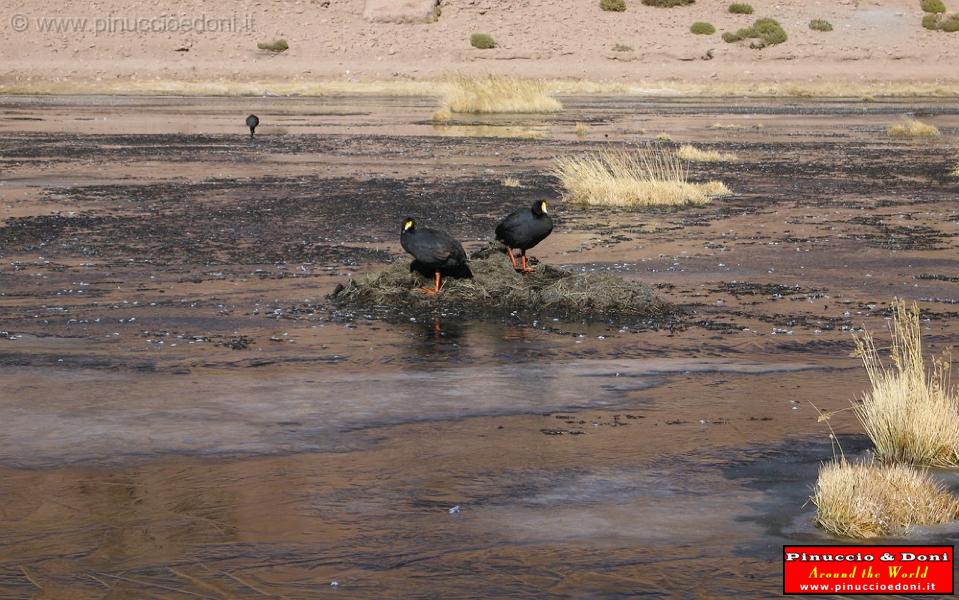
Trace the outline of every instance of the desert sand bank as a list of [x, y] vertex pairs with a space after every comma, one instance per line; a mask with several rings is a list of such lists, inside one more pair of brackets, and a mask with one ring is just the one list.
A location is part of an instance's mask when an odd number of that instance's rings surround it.
[[[923, 30], [918, 1], [809, 3], [756, 0], [754, 15], [731, 15], [724, 0], [701, 0], [690, 6], [666, 9], [645, 6], [634, 0], [623, 13], [603, 12], [594, 0], [501, 2], [486, 0], [442, 0], [440, 17], [429, 23], [395, 23], [370, 20], [364, 0], [286, 0], [238, 3], [103, 0], [54, 5], [36, 0], [22, 0], [0, 9], [0, 65], [0, 93], [138, 93], [221, 94], [436, 93], [433, 81], [451, 72], [512, 74], [561, 81], [572, 91], [725, 94], [756, 93], [827, 95], [891, 94], [955, 95], [959, 89], [959, 75], [951, 68], [959, 57], [959, 33]], [[759, 16], [779, 19], [790, 38], [785, 43], [760, 50], [722, 41], [721, 33], [748, 26]], [[470, 47], [469, 36], [484, 31], [495, 37], [498, 47], [484, 51]], [[711, 21], [718, 31], [712, 35], [693, 35], [688, 30], [693, 21]], [[288, 39], [289, 50], [279, 54], [257, 49], [257, 43]], [[830, 20], [833, 32], [811, 31], [807, 24], [814, 18]]]

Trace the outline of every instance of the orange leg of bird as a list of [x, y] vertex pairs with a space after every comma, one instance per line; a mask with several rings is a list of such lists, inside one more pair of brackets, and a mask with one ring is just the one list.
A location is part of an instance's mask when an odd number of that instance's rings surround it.
[[435, 271], [435, 282], [434, 287], [425, 287], [419, 288], [422, 292], [430, 295], [434, 295], [439, 293], [441, 285], [441, 276], [439, 271]]
[[518, 269], [517, 261], [516, 260], [512, 252], [511, 248], [507, 247], [507, 253], [512, 263], [514, 269]]
[[532, 268], [528, 267], [527, 262], [527, 258], [524, 250], [521, 256], [521, 262], [522, 266], [520, 272], [524, 274], [533, 272]]

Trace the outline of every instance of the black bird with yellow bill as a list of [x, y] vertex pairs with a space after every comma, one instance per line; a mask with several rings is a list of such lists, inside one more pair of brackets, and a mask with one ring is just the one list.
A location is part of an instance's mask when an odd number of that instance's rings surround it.
[[[501, 221], [495, 230], [496, 239], [504, 244], [507, 248], [507, 252], [514, 268], [524, 274], [532, 271], [527, 264], [526, 251], [534, 247], [548, 236], [553, 228], [553, 222], [547, 211], [547, 200], [536, 200], [531, 207], [516, 210]], [[518, 249], [521, 253], [521, 264], [518, 268], [513, 251]]]
[[461, 270], [467, 265], [468, 259], [467, 254], [460, 243], [445, 231], [422, 227], [418, 227], [414, 219], [406, 218], [403, 223], [400, 239], [402, 248], [416, 259], [413, 266], [418, 266], [434, 275], [434, 288], [425, 287], [420, 289], [426, 293], [435, 294], [440, 292], [442, 272]]

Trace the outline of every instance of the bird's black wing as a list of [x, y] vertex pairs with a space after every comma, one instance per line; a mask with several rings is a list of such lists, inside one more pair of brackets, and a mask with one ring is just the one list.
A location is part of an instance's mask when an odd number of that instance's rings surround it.
[[499, 223], [495, 230], [496, 239], [500, 241], [507, 242], [507, 236], [512, 237], [518, 228], [522, 226], [523, 220], [524, 212], [528, 212], [528, 209], [520, 209], [511, 213]]
[[423, 262], [434, 264], [452, 266], [465, 263], [468, 258], [460, 242], [444, 231], [429, 229], [424, 229], [419, 233], [423, 234], [421, 239], [417, 239], [417, 252], [416, 257]]

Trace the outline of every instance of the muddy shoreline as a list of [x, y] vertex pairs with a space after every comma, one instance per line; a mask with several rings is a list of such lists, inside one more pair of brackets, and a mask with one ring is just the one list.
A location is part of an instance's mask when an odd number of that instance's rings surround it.
[[[311, 597], [331, 591], [353, 597], [513, 597], [541, 594], [604, 597], [694, 589], [708, 572], [717, 596], [766, 595], [780, 587], [779, 544], [829, 540], [812, 526], [805, 499], [817, 465], [833, 452], [810, 401], [823, 410], [844, 409], [866, 384], [852, 351], [852, 334], [866, 327], [882, 338], [893, 297], [919, 300], [930, 351], [957, 343], [959, 180], [946, 176], [956, 163], [959, 108], [954, 101], [567, 98], [558, 116], [469, 118], [443, 130], [429, 122], [433, 101], [415, 98], [55, 100], [3, 97], [0, 101], [0, 415], [6, 429], [0, 447], [0, 596], [104, 597], [146, 590], [155, 597]], [[370, 311], [338, 312], [326, 298], [338, 285], [401, 261], [398, 224], [409, 213], [456, 234], [471, 251], [487, 244], [498, 217], [539, 197], [549, 198], [557, 231], [532, 253], [541, 261], [577, 273], [608, 273], [645, 286], [683, 311], [661, 323], [566, 319], [519, 313], [488, 320], [457, 317], [384, 319]], [[650, 141], [659, 135], [740, 156], [735, 163], [693, 164], [693, 179], [721, 179], [736, 195], [702, 207], [671, 210], [588, 209], [562, 203], [548, 170], [553, 156]], [[920, 143], [886, 137], [886, 125], [912, 112], [940, 127], [943, 137]], [[832, 422], [850, 454], [864, 449], [858, 428], [847, 411]], [[245, 136], [242, 118], [254, 110], [264, 123], [255, 141]], [[914, 535], [954, 543], [958, 533], [948, 528]], [[573, 132], [577, 121], [589, 124], [585, 140]]]

